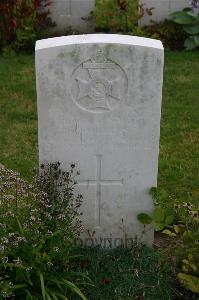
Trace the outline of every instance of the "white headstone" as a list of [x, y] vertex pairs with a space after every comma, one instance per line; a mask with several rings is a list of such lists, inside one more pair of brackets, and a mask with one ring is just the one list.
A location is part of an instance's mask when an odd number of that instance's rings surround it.
[[142, 237], [143, 227], [137, 220], [137, 214], [141, 212], [151, 213], [153, 209], [152, 200], [149, 194], [149, 189], [157, 184], [160, 121], [162, 93], [163, 67], [163, 47], [161, 42], [157, 40], [121, 35], [96, 34], [92, 35], [70, 36], [38, 41], [36, 45], [36, 64], [39, 134], [39, 163], [60, 161], [63, 167], [67, 169], [71, 163], [75, 162], [80, 172], [78, 190], [85, 196], [82, 207], [83, 217], [83, 222], [85, 230], [82, 236], [83, 243], [98, 244], [114, 247], [137, 236], [143, 239], [145, 243], [151, 244], [153, 240], [153, 229], [148, 230]]
[[170, 18], [169, 14], [175, 11], [184, 9], [186, 7], [190, 7], [190, 0], [139, 0], [139, 4], [143, 6], [144, 10], [148, 9], [153, 8], [152, 13], [152, 15], [148, 15], [147, 13], [141, 18], [139, 22], [141, 26], [153, 24], [155, 22], [160, 22]]
[[90, 17], [91, 17], [91, 13], [94, 9], [95, 5], [95, 0], [55, 0], [57, 1], [52, 1], [52, 2], [49, 7], [50, 15], [52, 21], [56, 23], [56, 27], [52, 30], [57, 30], [61, 32], [66, 32], [68, 29], [81, 32], [83, 33], [87, 32], [92, 32], [94, 26], [92, 21]]

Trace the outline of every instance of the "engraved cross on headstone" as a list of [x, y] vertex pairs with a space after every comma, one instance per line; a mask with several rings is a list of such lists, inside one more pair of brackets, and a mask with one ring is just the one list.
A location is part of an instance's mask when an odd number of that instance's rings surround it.
[[101, 216], [101, 210], [100, 212], [101, 204], [101, 200], [102, 196], [101, 189], [102, 186], [122, 186], [124, 181], [123, 179], [119, 180], [108, 180], [102, 179], [102, 155], [96, 155], [97, 165], [96, 175], [96, 179], [94, 180], [89, 179], [85, 180], [80, 180], [78, 181], [78, 185], [83, 186], [95, 186], [96, 188], [96, 193], [95, 212], [95, 216], [96, 226], [100, 226]]

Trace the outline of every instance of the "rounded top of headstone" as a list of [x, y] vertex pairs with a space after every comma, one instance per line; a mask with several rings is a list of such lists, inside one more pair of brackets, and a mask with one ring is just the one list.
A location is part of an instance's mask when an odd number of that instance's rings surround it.
[[101, 43], [131, 45], [132, 45], [151, 48], [155, 48], [163, 50], [163, 46], [161, 41], [153, 39], [134, 36], [127, 35], [111, 34], [88, 34], [84, 35], [78, 35], [64, 36], [46, 39], [40, 40], [37, 41], [35, 51], [44, 49], [57, 47], [62, 46], [78, 44], [84, 44]]

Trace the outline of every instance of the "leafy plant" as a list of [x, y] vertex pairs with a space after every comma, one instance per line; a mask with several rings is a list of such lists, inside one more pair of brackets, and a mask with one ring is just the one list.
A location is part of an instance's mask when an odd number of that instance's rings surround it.
[[191, 4], [192, 6], [189, 10], [189, 8], [182, 10], [184, 11], [179, 11], [171, 13], [171, 17], [172, 17], [174, 22], [178, 24], [182, 25], [183, 29], [189, 36], [185, 41], [184, 45], [187, 50], [192, 50], [199, 47], [199, 1], [197, 0], [192, 0]]
[[138, 26], [137, 22], [139, 13], [138, 12], [138, 0], [97, 0], [94, 12], [94, 16], [96, 25], [96, 31], [101, 31], [102, 30], [108, 32], [131, 32], [134, 28]]
[[[198, 208], [189, 202], [185, 202], [182, 204], [175, 204], [174, 209], [159, 206], [158, 204], [155, 208], [153, 216], [143, 213], [138, 214], [137, 219], [145, 226], [151, 224], [153, 224], [155, 230], [160, 231], [164, 234], [176, 239], [180, 240], [180, 247], [176, 246], [175, 253], [176, 258], [178, 262], [178, 272], [177, 276], [179, 280], [184, 286], [185, 288], [190, 290], [195, 293], [199, 293], [199, 234], [198, 230], [199, 226], [199, 212]], [[157, 205], [159, 201], [157, 198], [158, 193], [156, 188], [152, 188], [151, 193], [155, 200]], [[163, 196], [161, 193], [161, 197]]]
[[179, 281], [189, 290], [190, 290], [195, 293], [199, 293], [199, 277], [198, 277], [191, 275], [183, 273], [178, 273], [177, 278], [178, 276]]
[[44, 9], [42, 9], [41, 2], [40, 0], [1, 0], [0, 5], [0, 43], [1, 47], [9, 46], [16, 50], [24, 49], [22, 50], [30, 50], [34, 48], [35, 41], [47, 35], [49, 26], [53, 25], [49, 18], [47, 8], [51, 2], [48, 0], [43, 1]]
[[137, 219], [138, 217], [139, 222], [145, 225], [153, 224], [154, 228], [156, 231], [160, 231], [164, 229], [164, 228], [173, 224], [174, 218], [174, 214], [171, 209], [165, 210], [164, 209], [160, 207], [156, 207], [154, 211], [153, 217], [145, 213], [142, 213], [138, 214]]
[[165, 21], [158, 23], [154, 23], [150, 25], [144, 27], [143, 30], [147, 37], [161, 40], [165, 48], [167, 48], [173, 50], [180, 50], [184, 49], [184, 43], [188, 35], [183, 29], [181, 25], [173, 22], [174, 21], [169, 20], [165, 20]]
[[75, 171], [75, 166], [73, 163], [69, 172], [61, 171], [59, 162], [55, 164], [41, 165], [40, 175], [35, 175], [33, 184], [28, 184], [15, 172], [9, 171], [2, 167], [0, 169], [0, 225], [1, 229], [0, 234], [0, 297], [9, 297], [13, 296], [17, 299], [41, 299], [45, 300], [56, 299], [68, 299], [70, 295], [75, 293], [82, 299], [86, 299], [82, 292], [77, 286], [86, 283], [91, 284], [88, 278], [82, 273], [77, 273], [70, 269], [71, 252], [81, 228], [78, 209], [81, 205], [82, 199], [81, 195], [74, 196], [74, 187], [76, 183], [75, 178], [79, 173]]

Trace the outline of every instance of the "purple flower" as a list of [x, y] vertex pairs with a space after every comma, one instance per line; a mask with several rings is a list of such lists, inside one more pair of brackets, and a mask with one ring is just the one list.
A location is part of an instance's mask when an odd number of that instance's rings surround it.
[[194, 13], [199, 14], [199, 0], [192, 0], [190, 4], [191, 4], [192, 9]]

